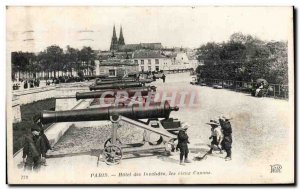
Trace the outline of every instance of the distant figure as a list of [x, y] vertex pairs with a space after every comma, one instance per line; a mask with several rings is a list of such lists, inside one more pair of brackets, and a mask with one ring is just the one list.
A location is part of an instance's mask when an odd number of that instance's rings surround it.
[[156, 77], [153, 73], [153, 81], [156, 81]]
[[40, 80], [38, 79], [36, 79], [36, 85], [38, 88], [40, 84]]
[[[189, 161], [188, 158], [188, 152], [189, 154], [188, 144], [190, 143], [188, 139], [189, 138], [187, 134], [186, 133], [187, 128], [184, 128], [180, 130], [178, 134], [178, 143], [176, 149], [177, 151], [179, 148], [180, 152], [180, 165], [184, 165], [184, 163], [191, 163], [190, 159]], [[184, 156], [185, 160], [183, 162], [183, 158]]]
[[264, 84], [262, 81], [260, 85], [256, 90], [255, 96], [257, 97], [262, 89], [264, 88]]
[[163, 83], [165, 83], [166, 75], [164, 73], [162, 76]]
[[211, 142], [211, 147], [208, 153], [208, 154], [212, 154], [214, 147], [215, 145], [219, 149], [221, 154], [223, 153], [222, 151], [221, 144], [223, 140], [223, 135], [222, 130], [219, 123], [215, 120], [210, 120], [210, 122], [208, 123], [211, 127], [211, 136], [208, 138], [213, 140]]
[[30, 88], [34, 88], [34, 81], [32, 80], [30, 80], [29, 85], [30, 83]]
[[28, 83], [26, 79], [24, 82], [24, 89], [27, 89], [28, 87]]
[[223, 132], [224, 138], [222, 142], [222, 146], [224, 150], [225, 150], [227, 154], [225, 158], [225, 161], [229, 161], [231, 160], [231, 156], [232, 140], [232, 129], [230, 121], [229, 122], [230, 118], [228, 116], [222, 115], [219, 119], [221, 127]]

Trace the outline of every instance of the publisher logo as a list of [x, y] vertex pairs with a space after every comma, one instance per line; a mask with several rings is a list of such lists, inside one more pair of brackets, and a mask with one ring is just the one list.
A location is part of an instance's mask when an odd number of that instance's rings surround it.
[[275, 165], [270, 165], [271, 169], [271, 173], [281, 173], [282, 166], [279, 164], [273, 164]]

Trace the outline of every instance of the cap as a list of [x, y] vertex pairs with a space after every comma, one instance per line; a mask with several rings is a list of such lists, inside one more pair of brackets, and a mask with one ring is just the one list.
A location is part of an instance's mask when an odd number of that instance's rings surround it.
[[183, 126], [178, 130], [187, 130], [190, 126], [190, 125], [184, 122], [181, 122], [181, 126]]
[[36, 131], [40, 132], [40, 130], [41, 130], [39, 126], [35, 125], [34, 124], [31, 128], [31, 131]]
[[232, 118], [225, 114], [223, 114], [218, 118], [222, 119], [227, 120], [233, 119]]

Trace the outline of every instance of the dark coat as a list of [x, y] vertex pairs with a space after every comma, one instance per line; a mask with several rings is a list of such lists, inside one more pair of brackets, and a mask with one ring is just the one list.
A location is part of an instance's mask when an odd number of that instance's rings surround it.
[[44, 158], [46, 155], [47, 150], [47, 146], [43, 137], [41, 136], [34, 136], [31, 134], [29, 135], [25, 135], [24, 140], [23, 154], [23, 158], [29, 157], [32, 158], [40, 157], [42, 155]]
[[49, 141], [47, 137], [44, 133], [44, 131], [43, 127], [39, 125], [40, 127], [40, 135], [43, 139], [46, 147], [46, 153], [47, 151], [52, 149]]
[[222, 146], [226, 149], [230, 149], [232, 144], [232, 129], [231, 124], [228, 120], [224, 121], [225, 120], [220, 120], [220, 123], [224, 136], [222, 143]]
[[179, 130], [178, 137], [178, 141], [177, 148], [187, 148], [187, 144], [189, 143], [188, 137], [189, 138], [185, 131], [181, 130], [180, 132]]
[[232, 134], [232, 130], [231, 123], [227, 120], [223, 121], [225, 120], [220, 120], [220, 123], [224, 136], [227, 136]]

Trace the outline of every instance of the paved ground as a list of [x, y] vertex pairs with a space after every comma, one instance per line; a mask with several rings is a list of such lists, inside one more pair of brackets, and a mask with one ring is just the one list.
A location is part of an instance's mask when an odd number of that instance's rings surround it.
[[[225, 154], [221, 155], [216, 153], [201, 161], [196, 161], [185, 166], [178, 165], [179, 153], [174, 153], [170, 156], [157, 155], [151, 155], [147, 157], [140, 155], [133, 159], [124, 159], [120, 165], [114, 166], [108, 166], [100, 161], [97, 168], [97, 155], [89, 150], [98, 148], [103, 141], [97, 140], [97, 136], [109, 133], [103, 133], [103, 126], [108, 124], [103, 122], [101, 127], [97, 127], [100, 123], [78, 124], [55, 147], [57, 152], [53, 152], [56, 156], [47, 160], [48, 164], [39, 175], [44, 172], [50, 182], [56, 178], [64, 178], [64, 182], [71, 183], [110, 183], [115, 182], [132, 183], [229, 183], [271, 182], [275, 180], [285, 182], [291, 182], [291, 173], [293, 169], [293, 127], [292, 119], [293, 110], [289, 109], [293, 105], [288, 101], [269, 98], [257, 98], [241, 93], [237, 93], [229, 90], [215, 89], [208, 87], [195, 86], [188, 84], [191, 77], [187, 74], [174, 74], [168, 75], [165, 84], [160, 80], [152, 84], [159, 87], [158, 90], [171, 91], [169, 90], [195, 91], [198, 95], [198, 104], [193, 108], [181, 107], [178, 112], [172, 112], [171, 116], [192, 125], [188, 132], [191, 143], [190, 147], [191, 151], [190, 156], [191, 160], [195, 155], [202, 155], [208, 150], [210, 127], [206, 124], [210, 119], [225, 113], [233, 117], [232, 123], [233, 129], [233, 160], [229, 162], [224, 161]], [[272, 164], [282, 164], [282, 170], [280, 174], [269, 173]], [[120, 172], [131, 172], [132, 176], [136, 172], [142, 172], [143, 179], [135, 176], [127, 177], [118, 177]], [[145, 172], [166, 172], [166, 176], [143, 176]], [[78, 136], [77, 143], [70, 144], [70, 139], [68, 135], [73, 137], [74, 133]], [[71, 179], [80, 174], [83, 176], [76, 180]], [[170, 178], [170, 171], [177, 173]], [[107, 177], [99, 177], [100, 173], [109, 176]], [[127, 132], [123, 135], [136, 135]], [[62, 151], [62, 147], [71, 152]], [[80, 130], [85, 132], [75, 133]], [[85, 143], [84, 147], [79, 145]]]

